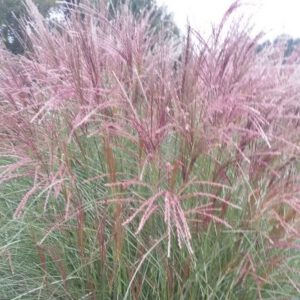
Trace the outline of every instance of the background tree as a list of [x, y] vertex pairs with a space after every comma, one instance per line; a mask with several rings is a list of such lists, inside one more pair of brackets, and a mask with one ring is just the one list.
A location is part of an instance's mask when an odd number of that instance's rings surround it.
[[[15, 54], [22, 54], [24, 51], [24, 46], [21, 41], [24, 39], [24, 35], [19, 24], [19, 18], [26, 16], [25, 8], [20, 0], [0, 0], [0, 33], [5, 44], [8, 49]], [[166, 8], [157, 6], [157, 5], [155, 0], [109, 0], [108, 3], [111, 17], [115, 17], [115, 15], [122, 5], [127, 2], [131, 10], [136, 17], [139, 17], [144, 10], [153, 10], [153, 27], [168, 26], [174, 34], [178, 34], [178, 29], [175, 25], [172, 19], [172, 15], [167, 13]], [[60, 6], [56, 5], [56, 0], [33, 0], [41, 13], [45, 16], [49, 15], [51, 11], [56, 8], [61, 10], [62, 13], [68, 16], [71, 8], [83, 1], [77, 0], [66, 0], [64, 5]], [[84, 0], [92, 4], [100, 1], [98, 0]]]
[[[21, 54], [25, 51], [21, 41], [24, 36], [19, 23], [19, 18], [26, 16], [26, 12], [24, 6], [20, 0], [0, 0], [0, 33], [5, 44], [8, 49], [15, 54]], [[38, 7], [40, 12], [45, 16], [49, 13], [50, 9], [55, 5], [56, 0], [34, 0], [34, 2]]]
[[164, 6], [158, 6], [155, 0], [109, 0], [109, 10], [112, 17], [114, 17], [122, 5], [127, 4], [135, 17], [140, 17], [143, 12], [152, 10], [153, 17], [152, 20], [152, 26], [157, 29], [162, 26], [167, 27], [176, 35], [180, 34], [178, 28], [174, 23], [172, 14], [168, 13]]

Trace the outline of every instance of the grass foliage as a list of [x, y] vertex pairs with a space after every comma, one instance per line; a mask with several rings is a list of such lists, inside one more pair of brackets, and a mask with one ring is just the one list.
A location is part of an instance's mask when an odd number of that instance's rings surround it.
[[299, 56], [296, 50], [283, 65], [284, 49], [272, 47], [257, 51], [261, 36], [252, 37], [247, 26], [235, 21], [234, 17], [239, 1], [232, 5], [207, 39], [189, 26], [185, 38], [179, 39], [169, 29], [153, 27], [151, 10], [134, 17], [125, 6], [111, 18], [103, 2], [97, 9], [84, 4], [75, 8], [65, 20], [51, 25], [41, 16], [30, 0], [25, 3], [30, 19], [23, 25], [27, 32], [28, 50], [24, 56], [14, 56], [2, 47], [0, 55], [0, 299], [271, 299], [292, 299], [300, 294], [299, 276], [300, 258], [299, 254], [300, 214], [299, 155], [300, 93]]

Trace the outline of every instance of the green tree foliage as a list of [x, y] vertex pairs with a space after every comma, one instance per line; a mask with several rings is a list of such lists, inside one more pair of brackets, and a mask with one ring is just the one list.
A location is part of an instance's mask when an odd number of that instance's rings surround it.
[[[6, 46], [10, 51], [16, 54], [20, 54], [24, 52], [24, 47], [20, 41], [23, 37], [23, 33], [20, 27], [19, 22], [20, 17], [26, 16], [25, 8], [20, 0], [0, 0], [0, 32]], [[55, 6], [55, 0], [34, 0], [34, 2], [37, 6], [43, 15], [47, 15], [51, 7]]]
[[[0, 0], [0, 33], [5, 44], [8, 49], [15, 54], [22, 54], [24, 51], [24, 46], [22, 42], [24, 35], [19, 24], [19, 18], [26, 16], [25, 8], [20, 0]], [[172, 15], [167, 13], [164, 7], [158, 7], [155, 0], [104, 0], [108, 1], [109, 9], [111, 17], [115, 17], [121, 5], [122, 5], [128, 2], [131, 9], [136, 17], [141, 17], [142, 12], [152, 10], [153, 12], [153, 17], [152, 19], [153, 27], [158, 28], [162, 26], [167, 26], [174, 34], [178, 35], [178, 29], [172, 20]], [[55, 7], [56, 0], [34, 0], [34, 2], [37, 6], [40, 12], [45, 16]], [[62, 8], [63, 13], [67, 16], [70, 12], [70, 8], [75, 4], [79, 4], [84, 1], [76, 0], [66, 0]], [[99, 0], [85, 0], [92, 3], [99, 3]]]
[[167, 13], [165, 7], [158, 6], [155, 0], [109, 0], [109, 10], [111, 15], [113, 18], [118, 11], [121, 5], [127, 4], [130, 8], [133, 13], [136, 17], [140, 17], [143, 13], [143, 12], [152, 10], [153, 17], [152, 20], [152, 26], [157, 29], [163, 26], [169, 28], [175, 35], [179, 35], [179, 31], [176, 25], [174, 24], [173, 19], [171, 14]]
[[134, 14], [134, 15], [138, 15], [140, 14], [142, 10], [146, 9], [148, 10], [156, 6], [156, 2], [152, 0], [111, 0], [110, 3], [110, 9], [112, 13], [118, 9], [122, 4], [128, 3], [130, 7]]

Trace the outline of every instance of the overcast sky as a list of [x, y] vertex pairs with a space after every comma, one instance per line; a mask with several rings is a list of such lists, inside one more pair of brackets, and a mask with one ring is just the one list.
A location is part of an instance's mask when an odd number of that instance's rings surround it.
[[[248, 17], [252, 16], [252, 22], [255, 26], [256, 30], [265, 32], [268, 38], [273, 38], [281, 34], [287, 34], [296, 38], [300, 36], [300, 0], [245, 0], [241, 3], [244, 3], [240, 11]], [[209, 24], [218, 22], [226, 10], [233, 1], [231, 0], [157, 0], [158, 3], [167, 6], [169, 12], [173, 13], [175, 21], [180, 28], [184, 28], [188, 17], [190, 24], [204, 32], [206, 31]]]

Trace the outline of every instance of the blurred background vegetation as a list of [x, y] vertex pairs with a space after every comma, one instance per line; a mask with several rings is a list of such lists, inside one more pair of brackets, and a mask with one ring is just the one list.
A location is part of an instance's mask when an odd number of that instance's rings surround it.
[[[24, 33], [20, 25], [20, 19], [27, 17], [26, 10], [21, 0], [0, 0], [0, 33], [7, 48], [14, 54], [23, 54], [25, 46], [22, 40], [24, 40]], [[155, 1], [151, 0], [110, 0], [112, 1], [104, 0], [108, 6], [112, 17], [116, 14], [120, 6], [128, 2], [129, 6], [136, 17], [139, 17], [144, 10], [152, 10], [154, 15], [153, 27], [168, 26], [174, 34], [178, 35], [179, 31], [172, 19], [172, 15], [168, 13], [165, 8], [157, 5]], [[78, 4], [84, 0], [68, 0], [64, 1], [48, 0], [32, 0], [37, 6], [41, 14], [50, 20], [56, 14], [68, 16], [69, 7], [73, 4]], [[96, 0], [85, 0], [89, 3], [99, 4], [102, 1]]]

